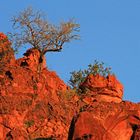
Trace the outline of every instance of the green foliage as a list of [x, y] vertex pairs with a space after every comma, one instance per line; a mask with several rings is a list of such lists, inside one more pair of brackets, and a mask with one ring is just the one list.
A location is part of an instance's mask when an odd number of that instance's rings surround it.
[[71, 76], [69, 82], [70, 86], [74, 89], [78, 89], [77, 90], [79, 89], [79, 85], [83, 82], [84, 82], [84, 81], [89, 74], [97, 75], [98, 74], [104, 77], [106, 77], [110, 74], [112, 73], [111, 70], [111, 68], [109, 67], [105, 67], [103, 62], [99, 62], [96, 60], [95, 60], [93, 65], [91, 64], [89, 64], [87, 69], [83, 70], [75, 71], [71, 72]]

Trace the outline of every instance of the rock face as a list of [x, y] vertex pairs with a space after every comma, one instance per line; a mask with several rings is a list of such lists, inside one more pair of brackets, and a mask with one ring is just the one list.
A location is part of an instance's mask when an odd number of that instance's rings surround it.
[[81, 85], [80, 87], [86, 95], [83, 96], [82, 100], [84, 103], [81, 107], [80, 112], [75, 115], [72, 120], [70, 129], [69, 130], [69, 136], [68, 140], [122, 140], [139, 140], [140, 138], [140, 104], [136, 104], [126, 101], [122, 101], [123, 89], [123, 87], [121, 83], [117, 80], [115, 76], [111, 75], [105, 77], [98, 75], [89, 75], [86, 79]]
[[[74, 94], [69, 95], [67, 90], [68, 88], [66, 84], [58, 77], [56, 73], [47, 69], [45, 59], [44, 57], [41, 64], [40, 66], [40, 54], [37, 49], [29, 49], [24, 55], [24, 57], [17, 60], [15, 60], [14, 55], [10, 51], [2, 58], [2, 62], [7, 65], [1, 65], [2, 70], [0, 74], [0, 140], [27, 140], [41, 138], [46, 138], [61, 140], [65, 140], [68, 136], [68, 132], [71, 119], [75, 111], [72, 107], [76, 105], [70, 100], [73, 98]], [[0, 47], [2, 53], [4, 53], [11, 49], [9, 45], [6, 44], [1, 41]], [[38, 71], [38, 64], [40, 67], [40, 71]], [[5, 61], [9, 59], [11, 61]], [[2, 39], [6, 36], [4, 35]]]
[[75, 103], [71, 103], [71, 100], [63, 100], [67, 91], [67, 85], [57, 76], [55, 72], [48, 71], [46, 68], [42, 70], [41, 74], [36, 73], [38, 72], [33, 71], [27, 67], [23, 67], [16, 65], [11, 68], [5, 68], [4, 74], [0, 75], [0, 140], [10, 139], [19, 140], [23, 140], [34, 139], [43, 137], [44, 138], [48, 138], [52, 137], [59, 140], [65, 140], [68, 134], [69, 125], [72, 117], [74, 114], [74, 110], [72, 109]]
[[37, 49], [32, 48], [28, 50], [26, 51], [28, 52], [24, 53], [24, 57], [17, 60], [17, 64], [24, 67], [27, 67], [33, 71], [38, 71], [38, 72], [45, 68], [46, 68], [46, 61], [44, 55], [42, 59], [40, 56], [40, 51], [39, 53], [38, 49]]
[[7, 65], [12, 64], [16, 61], [15, 60], [14, 53], [11, 47], [11, 44], [7, 37], [7, 36], [0, 32], [0, 62], [1, 66], [4, 65], [9, 64]]
[[94, 98], [92, 99], [97, 99], [98, 101], [117, 102], [118, 102], [118, 103], [122, 101], [123, 91], [123, 85], [118, 81], [114, 75], [109, 75], [106, 77], [105, 77], [98, 75], [91, 75], [93, 74], [89, 75], [86, 79], [80, 86], [81, 89], [85, 89], [88, 90], [89, 94]]
[[84, 138], [88, 140], [138, 140], [140, 137], [139, 133], [140, 125], [140, 115], [139, 113], [140, 109], [140, 105], [131, 103], [132, 102], [122, 102], [118, 104], [119, 103], [109, 102], [111, 103], [105, 102], [100, 102], [100, 103], [95, 101], [89, 106], [90, 105], [85, 106], [82, 111], [75, 116], [72, 121], [69, 133], [69, 140], [84, 140]]
[[45, 57], [40, 58], [40, 52], [36, 49], [28, 49], [23, 58], [16, 60], [12, 49], [10, 48], [11, 44], [8, 39], [4, 34], [0, 33], [0, 104], [0, 140], [39, 140], [43, 139], [56, 140], [123, 140], [136, 140], [140, 139], [140, 104], [136, 104], [122, 100], [123, 92], [123, 85], [117, 80], [115, 76], [111, 75], [105, 78], [105, 77], [98, 75], [89, 75], [86, 79], [80, 86], [83, 94], [79, 96], [75, 91], [71, 89], [58, 77], [56, 73], [47, 69]]
[[[47, 138], [52, 136], [58, 139], [63, 139], [67, 137], [69, 124], [72, 117], [74, 113], [71, 108], [69, 113], [65, 113], [69, 107], [65, 107], [65, 106], [59, 96], [60, 92], [66, 92], [67, 88], [63, 81], [59, 79], [55, 72], [51, 72], [46, 69], [44, 69], [40, 75], [33, 71], [32, 71], [26, 67], [21, 67], [16, 65], [11, 68], [7, 67], [6, 71], [2, 72], [5, 74], [0, 75], [0, 133], [0, 140], [10, 139], [19, 140], [24, 140], [36, 138], [43, 137]], [[64, 124], [64, 120], [66, 121]]]

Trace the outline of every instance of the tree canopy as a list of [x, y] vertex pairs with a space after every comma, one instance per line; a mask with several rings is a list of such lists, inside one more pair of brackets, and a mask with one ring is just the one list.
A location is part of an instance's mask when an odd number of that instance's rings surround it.
[[18, 14], [18, 15], [13, 17], [12, 20], [14, 31], [14, 32], [9, 34], [11, 39], [12, 40], [14, 49], [16, 49], [16, 50], [26, 44], [30, 44], [33, 48], [37, 48], [41, 53], [41, 55], [43, 55], [47, 52], [54, 52], [61, 51], [61, 50], [63, 47], [64, 43], [69, 42], [74, 39], [79, 39], [79, 35], [76, 33], [78, 32], [80, 27], [79, 24], [74, 23], [74, 21], [72, 20], [67, 21], [69, 22], [61, 22], [60, 25], [56, 26], [57, 25], [50, 24], [46, 18], [46, 15], [39, 11], [35, 11], [30, 7], [26, 9]]

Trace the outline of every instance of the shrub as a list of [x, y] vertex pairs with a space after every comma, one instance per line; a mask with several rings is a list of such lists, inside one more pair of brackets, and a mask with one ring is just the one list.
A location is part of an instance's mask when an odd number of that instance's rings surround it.
[[98, 74], [104, 77], [106, 77], [110, 74], [112, 73], [111, 70], [111, 68], [109, 67], [105, 67], [103, 62], [98, 62], [96, 59], [93, 64], [94, 65], [90, 64], [89, 64], [87, 69], [83, 70], [75, 71], [71, 72], [71, 76], [69, 82], [70, 86], [74, 89], [78, 90], [79, 89], [79, 85], [83, 82], [84, 82], [84, 81], [89, 74], [97, 75]]

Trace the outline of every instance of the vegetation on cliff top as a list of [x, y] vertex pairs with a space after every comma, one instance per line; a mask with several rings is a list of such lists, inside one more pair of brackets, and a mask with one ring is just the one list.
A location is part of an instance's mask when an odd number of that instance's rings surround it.
[[76, 71], [71, 72], [71, 76], [69, 82], [70, 86], [74, 89], [79, 90], [79, 87], [82, 82], [84, 82], [84, 81], [88, 75], [92, 74], [95, 75], [99, 74], [100, 75], [104, 77], [106, 77], [110, 74], [112, 74], [111, 69], [110, 67], [105, 67], [103, 62], [98, 62], [100, 61], [95, 60], [93, 64], [89, 64], [87, 69]]

